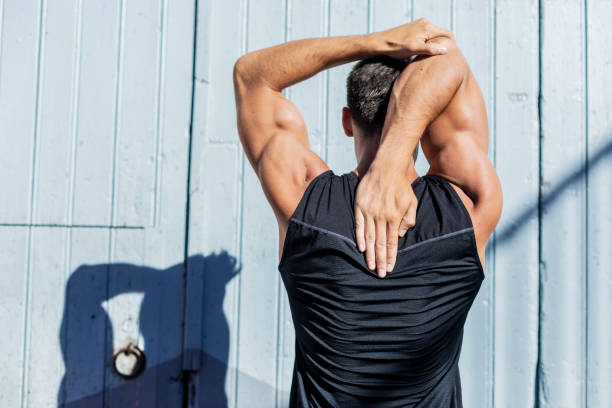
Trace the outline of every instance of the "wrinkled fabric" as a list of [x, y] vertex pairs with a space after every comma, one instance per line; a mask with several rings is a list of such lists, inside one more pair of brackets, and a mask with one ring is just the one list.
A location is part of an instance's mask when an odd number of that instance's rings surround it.
[[462, 407], [460, 375], [458, 365], [466, 317], [485, 276], [477, 253], [473, 227], [468, 212], [454, 189], [444, 178], [430, 175], [417, 178], [412, 185], [418, 201], [416, 224], [399, 241], [397, 260], [393, 271], [383, 279], [367, 268], [364, 253], [359, 252], [356, 246], [353, 203], [359, 179], [354, 172], [337, 175], [330, 169], [318, 176], [310, 183], [289, 223], [281, 259], [278, 268], [288, 295], [295, 331], [295, 359], [290, 396], [290, 407], [437, 407]]

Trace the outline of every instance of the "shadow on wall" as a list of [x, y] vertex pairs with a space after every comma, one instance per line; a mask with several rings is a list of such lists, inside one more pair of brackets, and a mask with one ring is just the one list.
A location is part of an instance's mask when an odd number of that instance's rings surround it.
[[[575, 183], [581, 180], [590, 171], [594, 169], [601, 164], [612, 155], [612, 140], [604, 145], [584, 163], [580, 165], [562, 179], [554, 186], [542, 192], [541, 199], [541, 203], [535, 202], [522, 212], [516, 216], [508, 226], [501, 230], [496, 232], [496, 245], [499, 245], [516, 235], [525, 225], [524, 221], [538, 215], [540, 207], [544, 210], [555, 202], [561, 193]], [[591, 188], [597, 188], [597, 186], [591, 186]]]
[[[110, 407], [183, 407], [182, 363], [184, 282], [185, 265], [181, 263], [166, 269], [158, 269], [131, 264], [115, 263], [114, 264], [82, 265], [73, 272], [66, 285], [64, 309], [60, 331], [60, 341], [65, 371], [57, 397], [59, 407], [73, 408]], [[188, 260], [190, 270], [202, 271], [205, 301], [204, 322], [204, 365], [205, 389], [201, 390], [215, 407], [226, 407], [225, 382], [229, 349], [229, 328], [223, 309], [225, 287], [240, 271], [236, 266], [236, 259], [224, 251], [218, 254], [192, 256]], [[129, 380], [123, 379], [112, 370], [113, 347], [119, 347], [139, 334], [146, 358], [146, 369], [139, 377]]]

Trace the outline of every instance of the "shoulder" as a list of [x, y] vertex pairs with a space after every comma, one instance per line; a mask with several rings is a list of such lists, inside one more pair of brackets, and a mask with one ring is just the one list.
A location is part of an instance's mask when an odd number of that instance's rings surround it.
[[298, 139], [284, 132], [277, 132], [267, 144], [258, 163], [257, 173], [265, 194], [281, 226], [287, 224], [289, 219], [295, 210], [304, 192], [311, 181], [320, 174], [330, 169], [326, 163], [317, 155], [308, 148]]

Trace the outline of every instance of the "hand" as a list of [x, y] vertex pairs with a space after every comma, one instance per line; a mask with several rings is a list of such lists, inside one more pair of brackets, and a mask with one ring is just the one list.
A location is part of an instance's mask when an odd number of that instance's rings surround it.
[[376, 267], [379, 277], [384, 278], [387, 272], [391, 272], [395, 264], [398, 244], [398, 236], [403, 237], [408, 229], [415, 225], [417, 201], [411, 186], [405, 173], [396, 171], [387, 171], [379, 167], [370, 167], [359, 183], [356, 193], [355, 204], [356, 237], [359, 250], [366, 253], [368, 268], [372, 270]]
[[445, 38], [454, 40], [454, 36], [452, 31], [434, 25], [425, 18], [421, 18], [412, 22], [405, 24], [386, 30], [374, 33], [383, 43], [382, 53], [394, 58], [407, 58], [414, 55], [437, 55], [446, 53], [446, 47], [441, 40]]

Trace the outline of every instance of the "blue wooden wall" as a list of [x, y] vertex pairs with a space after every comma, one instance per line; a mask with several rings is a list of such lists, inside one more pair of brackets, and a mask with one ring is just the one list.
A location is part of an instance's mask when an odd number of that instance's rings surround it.
[[[129, 406], [170, 407], [182, 404], [182, 354], [184, 293], [185, 225], [191, 110], [194, 4], [161, 0], [8, 0], [0, 2], [0, 272], [0, 343], [3, 354], [3, 368], [0, 372], [0, 407], [122, 407]], [[113, 351], [131, 341], [145, 350], [148, 368], [144, 374], [131, 382], [114, 374], [111, 363]]]
[[[285, 407], [290, 389], [295, 339], [287, 297], [277, 270], [277, 231], [275, 220], [237, 138], [231, 70], [236, 59], [246, 52], [292, 39], [378, 31], [423, 16], [453, 31], [482, 89], [487, 106], [490, 128], [490, 156], [502, 180], [504, 199], [503, 217], [488, 247], [486, 278], [467, 322], [460, 364], [465, 407], [611, 407], [612, 401], [612, 204], [612, 85], [611, 2], [607, 0], [222, 0], [177, 1], [159, 0], [1, 0], [0, 5], [0, 247], [0, 339], [7, 361], [0, 375], [0, 407], [73, 407], [174, 406]], [[284, 91], [306, 119], [312, 148], [339, 174], [355, 167], [352, 140], [342, 135], [341, 116], [349, 64], [331, 69]], [[109, 366], [113, 351], [128, 341], [135, 341], [147, 354], [147, 371], [136, 380], [124, 381]], [[421, 156], [416, 168], [423, 174], [428, 168]]]

